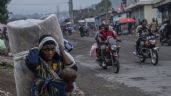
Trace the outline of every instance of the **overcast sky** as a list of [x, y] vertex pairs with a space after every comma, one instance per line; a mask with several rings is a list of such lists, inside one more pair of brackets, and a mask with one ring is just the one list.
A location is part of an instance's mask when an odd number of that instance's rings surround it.
[[[52, 13], [57, 12], [57, 5], [61, 13], [61, 11], [68, 11], [68, 1], [70, 0], [11, 0], [10, 4], [8, 6], [9, 11], [12, 12], [14, 13], [12, 14], [25, 14], [42, 13]], [[74, 9], [78, 9], [87, 7], [88, 6], [92, 6], [90, 5], [95, 4], [101, 1], [102, 0], [73, 0]]]

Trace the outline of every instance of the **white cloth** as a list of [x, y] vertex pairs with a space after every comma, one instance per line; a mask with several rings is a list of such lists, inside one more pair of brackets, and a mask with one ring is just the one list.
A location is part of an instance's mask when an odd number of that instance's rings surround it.
[[46, 43], [48, 41], [53, 41], [56, 45], [56, 49], [59, 49], [58, 43], [56, 41], [53, 37], [47, 36], [49, 37], [46, 37], [43, 39], [42, 40], [39, 44], [39, 50], [41, 50], [45, 42]]

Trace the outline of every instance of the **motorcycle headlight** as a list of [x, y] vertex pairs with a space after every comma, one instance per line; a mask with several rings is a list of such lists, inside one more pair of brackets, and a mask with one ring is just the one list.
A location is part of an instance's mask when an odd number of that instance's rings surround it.
[[150, 44], [156, 44], [156, 40], [149, 40]]
[[111, 48], [112, 50], [116, 50], [117, 48], [117, 46], [116, 45], [112, 45]]

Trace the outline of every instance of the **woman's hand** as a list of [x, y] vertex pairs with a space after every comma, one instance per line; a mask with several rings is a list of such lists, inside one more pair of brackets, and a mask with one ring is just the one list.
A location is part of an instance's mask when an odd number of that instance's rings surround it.
[[60, 44], [58, 44], [60, 52], [62, 53], [60, 54], [64, 54], [65, 53], [64, 50], [64, 46]]
[[25, 59], [25, 62], [28, 68], [32, 71], [34, 71], [38, 64], [40, 64], [39, 52], [38, 49], [33, 49], [29, 50], [29, 52]]

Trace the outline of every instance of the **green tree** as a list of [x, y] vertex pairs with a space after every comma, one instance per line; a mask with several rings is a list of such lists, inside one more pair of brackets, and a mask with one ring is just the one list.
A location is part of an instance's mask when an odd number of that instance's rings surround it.
[[9, 13], [7, 9], [7, 3], [8, 5], [11, 0], [0, 0], [0, 22], [3, 23], [7, 23], [8, 15]]
[[92, 17], [97, 16], [99, 15], [107, 12], [111, 9], [112, 5], [110, 0], [100, 0], [102, 1], [95, 5], [95, 9], [94, 7], [86, 8], [85, 8], [81, 10], [74, 10], [74, 19], [76, 20], [85, 19], [83, 18], [88, 18]]
[[105, 13], [110, 9], [112, 5], [110, 0], [101, 0], [101, 2], [100, 3], [96, 5], [96, 14], [99, 14], [97, 15], [104, 13]]

